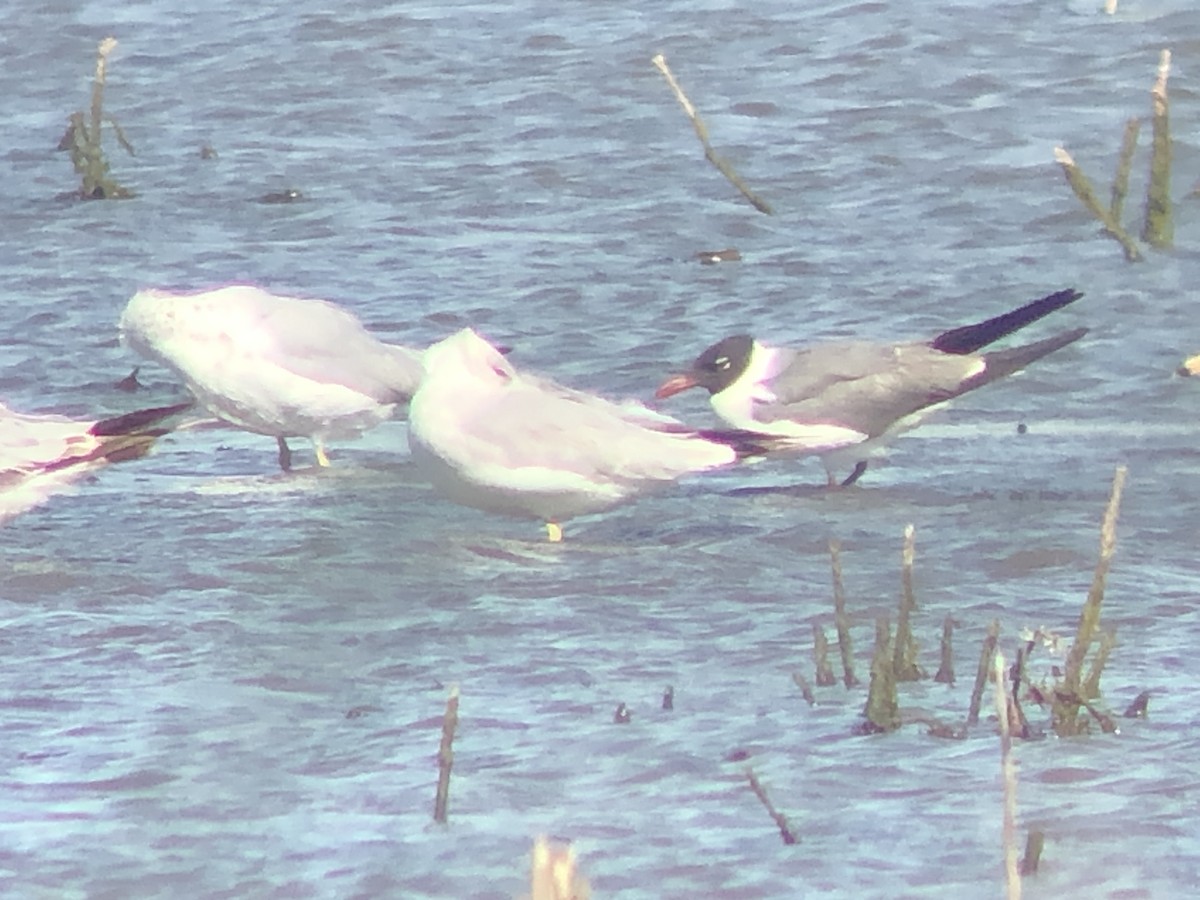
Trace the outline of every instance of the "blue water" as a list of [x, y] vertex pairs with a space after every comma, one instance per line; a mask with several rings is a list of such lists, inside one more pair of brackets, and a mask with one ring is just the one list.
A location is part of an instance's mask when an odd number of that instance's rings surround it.
[[[1200, 14], [1185, 3], [1124, 3], [1112, 18], [1095, 3], [649, 3], [425, 4], [211, 3], [196, 13], [175, 2], [0, 4], [5, 120], [0, 398], [14, 408], [93, 416], [180, 398], [170, 373], [144, 365], [134, 396], [113, 387], [137, 362], [117, 343], [116, 316], [140, 286], [195, 288], [240, 280], [344, 303], [384, 339], [423, 345], [468, 324], [513, 347], [513, 362], [602, 393], [648, 397], [664, 375], [724, 334], [745, 329], [790, 343], [843, 335], [923, 337], [1071, 285], [1087, 297], [1035, 330], [1090, 326], [1090, 336], [1017, 377], [969, 396], [898, 443], [857, 489], [828, 495], [817, 462], [776, 462], [722, 474], [568, 526], [565, 544], [547, 546], [536, 523], [491, 517], [437, 500], [408, 462], [403, 421], [332, 449], [332, 470], [280, 475], [271, 440], [231, 430], [189, 429], [164, 439], [151, 457], [92, 474], [0, 531], [0, 887], [16, 897], [512, 897], [528, 890], [527, 857], [537, 833], [572, 841], [596, 897], [1001, 896], [999, 744], [988, 721], [960, 741], [938, 741], [913, 724], [888, 737], [854, 737], [865, 690], [822, 687], [809, 708], [791, 678], [810, 671], [813, 622], [833, 633], [828, 541], [840, 539], [860, 677], [866, 678], [876, 615], [895, 613], [903, 526], [915, 523], [921, 662], [933, 671], [943, 618], [954, 615], [957, 685], [906, 685], [901, 706], [961, 722], [985, 626], [998, 618], [1009, 656], [1027, 626], [1072, 635], [1097, 555], [1099, 523], [1116, 465], [1130, 467], [1104, 613], [1119, 640], [1103, 679], [1105, 706], [1119, 712], [1140, 690], [1154, 690], [1148, 720], [1122, 720], [1121, 734], [1017, 744], [1020, 828], [1046, 832], [1042, 870], [1024, 889], [1040, 897], [1181, 897], [1200, 880], [1193, 649], [1200, 641], [1194, 508], [1200, 500], [1199, 386], [1170, 374], [1200, 343], [1192, 293], [1199, 259], [1196, 55]], [[1130, 266], [1068, 191], [1051, 153], [1064, 144], [1105, 194], [1125, 119], [1146, 113], [1160, 49], [1171, 46], [1177, 249]], [[70, 112], [87, 107], [97, 41], [117, 36], [105, 101], [138, 153], [108, 145], [114, 175], [139, 195], [123, 202], [74, 202], [70, 160], [54, 150]], [[651, 58], [661, 51], [701, 112], [718, 149], [777, 213], [760, 215], [711, 166]], [[463, 692], [447, 826], [431, 823], [442, 710], [451, 684]], [[751, 764], [801, 839], [787, 847], [744, 780]], [[1147, 124], [1126, 210], [1136, 232], [1145, 185]], [[670, 411], [708, 424], [703, 397], [682, 395]], [[694, 253], [733, 246], [743, 262], [702, 267]], [[260, 203], [265, 194], [292, 189], [300, 203]]]

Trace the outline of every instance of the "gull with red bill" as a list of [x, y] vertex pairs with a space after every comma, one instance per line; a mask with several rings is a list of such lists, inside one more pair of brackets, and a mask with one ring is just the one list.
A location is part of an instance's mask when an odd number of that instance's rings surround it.
[[982, 348], [1081, 298], [1080, 292], [1069, 289], [1055, 292], [996, 317], [943, 332], [930, 340], [888, 343], [857, 340], [820, 343], [801, 349], [773, 346], [745, 333], [725, 338], [702, 352], [687, 370], [668, 379], [656, 390], [660, 400], [696, 386], [706, 389], [716, 416], [734, 428], [770, 436], [784, 452], [821, 455], [826, 468], [829, 486], [838, 486], [837, 467], [854, 465], [840, 486], [852, 485], [866, 470], [869, 456], [887, 437], [913, 426], [937, 406], [1008, 375], [1080, 339], [1088, 330], [1080, 327], [1030, 344], [1004, 350], [980, 352]]

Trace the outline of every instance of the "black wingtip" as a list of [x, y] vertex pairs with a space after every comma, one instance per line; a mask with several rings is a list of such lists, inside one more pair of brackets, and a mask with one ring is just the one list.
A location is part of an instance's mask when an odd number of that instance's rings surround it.
[[[139, 410], [96, 422], [89, 431], [96, 437], [106, 437], [139, 433], [169, 417], [192, 407], [191, 401], [169, 406]], [[159, 435], [167, 433], [170, 429], [165, 428], [157, 431]]]
[[1081, 298], [1084, 294], [1074, 289], [1064, 289], [1035, 300], [1007, 313], [976, 323], [949, 330], [939, 335], [930, 342], [930, 346], [942, 352], [958, 355], [969, 354]]

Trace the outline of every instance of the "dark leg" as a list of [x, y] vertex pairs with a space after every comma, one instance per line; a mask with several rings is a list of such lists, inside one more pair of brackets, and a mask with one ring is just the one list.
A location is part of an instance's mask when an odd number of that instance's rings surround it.
[[287, 471], [291, 469], [291, 452], [284, 438], [281, 437], [277, 438], [279, 450], [279, 463], [282, 470]]
[[841, 487], [847, 487], [855, 484], [860, 477], [864, 474], [868, 466], [868, 460], [860, 460], [855, 466], [853, 470], [849, 476], [841, 482]]

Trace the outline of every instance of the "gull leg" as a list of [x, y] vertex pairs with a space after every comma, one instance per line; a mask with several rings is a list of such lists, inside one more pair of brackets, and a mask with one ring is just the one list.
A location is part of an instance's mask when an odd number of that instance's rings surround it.
[[855, 466], [852, 472], [846, 479], [841, 482], [841, 487], [847, 487], [854, 484], [865, 472], [868, 466], [868, 460], [860, 460]]
[[291, 468], [291, 451], [283, 437], [277, 437], [279, 452], [278, 458], [281, 469], [288, 472]]
[[313, 437], [313, 443], [317, 462], [319, 467], [330, 467], [330, 462], [326, 454], [322, 443], [320, 439]]
[[557, 522], [549, 521], [546, 524], [547, 534], [549, 542], [557, 543], [562, 541], [563, 535], [561, 526]]

